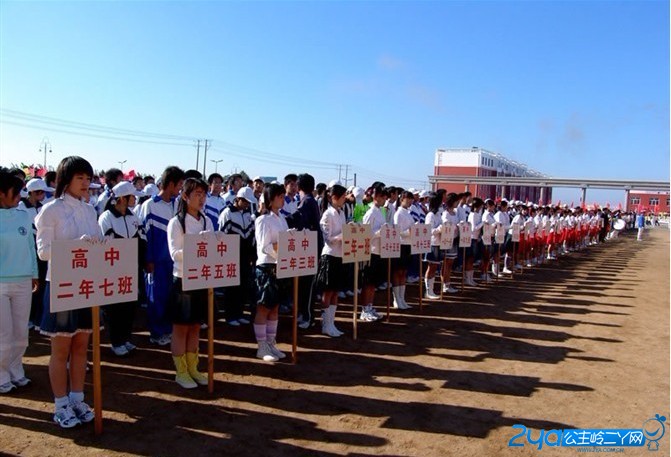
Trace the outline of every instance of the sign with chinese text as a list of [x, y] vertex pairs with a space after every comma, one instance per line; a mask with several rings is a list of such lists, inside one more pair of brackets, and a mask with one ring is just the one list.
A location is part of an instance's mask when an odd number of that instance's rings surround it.
[[421, 223], [415, 223], [411, 228], [411, 254], [421, 254], [430, 252], [431, 248], [431, 231], [429, 226], [425, 224]]
[[521, 226], [518, 224], [512, 224], [511, 228], [512, 230], [511, 240], [514, 242], [519, 242], [520, 240]]
[[440, 248], [442, 250], [448, 250], [452, 249], [456, 232], [457, 229], [455, 225], [450, 222], [444, 222], [441, 227]]
[[279, 233], [278, 248], [278, 263], [276, 273], [278, 279], [301, 276], [313, 275], [317, 275], [318, 257], [318, 240], [316, 231], [305, 231], [290, 230]]
[[219, 232], [207, 232], [203, 234], [184, 235], [182, 287], [184, 291], [213, 288], [235, 286], [240, 285], [240, 240], [238, 235], [226, 234]]
[[380, 231], [380, 258], [399, 258], [401, 254], [401, 246], [400, 233], [397, 226], [393, 225], [384, 224]]
[[459, 222], [459, 248], [466, 248], [471, 246], [472, 233], [470, 224], [467, 222]]
[[343, 264], [370, 260], [371, 250], [371, 229], [370, 224], [360, 224], [350, 223], [343, 227]]
[[494, 228], [491, 224], [487, 223], [486, 223], [484, 224], [483, 225], [483, 229], [482, 240], [484, 245], [489, 247], [492, 243], [492, 238], [494, 234]]
[[138, 292], [138, 246], [137, 239], [111, 239], [103, 242], [96, 240], [54, 240], [52, 246], [50, 301], [51, 312], [58, 312], [137, 300]]
[[505, 229], [501, 224], [497, 224], [495, 230], [495, 243], [500, 245], [504, 243], [505, 239], [505, 234], [506, 230]]

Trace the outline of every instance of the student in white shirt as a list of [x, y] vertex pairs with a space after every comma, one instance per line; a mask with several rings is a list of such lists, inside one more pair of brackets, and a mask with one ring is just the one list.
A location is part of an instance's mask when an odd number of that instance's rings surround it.
[[448, 193], [445, 202], [446, 208], [442, 213], [441, 220], [443, 223], [448, 222], [455, 226], [456, 228], [454, 235], [452, 247], [444, 251], [444, 261], [441, 269], [443, 285], [443, 292], [450, 293], [457, 293], [458, 290], [450, 286], [450, 278], [453, 264], [458, 255], [458, 218], [456, 208], [457, 203], [458, 205], [458, 196], [454, 193]]
[[[494, 217], [494, 215], [496, 208], [495, 202], [491, 199], [486, 199], [484, 203], [485, 209], [482, 217], [483, 227], [483, 234], [482, 238], [483, 242], [482, 261], [481, 271], [483, 272], [482, 277], [487, 283], [491, 280], [488, 272], [492, 257], [495, 256], [495, 264], [492, 264], [492, 270], [493, 274], [498, 274], [498, 246], [494, 244], [493, 235], [496, 224]], [[488, 238], [486, 245], [484, 241], [484, 226], [487, 225], [492, 229]]]
[[442, 205], [442, 194], [432, 194], [429, 198], [429, 204], [428, 211], [426, 215], [425, 223], [431, 231], [431, 251], [425, 254], [424, 260], [427, 264], [427, 268], [424, 281], [426, 286], [425, 298], [430, 299], [438, 299], [441, 297], [434, 293], [435, 274], [439, 266], [443, 260], [443, 253], [440, 248], [441, 230], [441, 219], [438, 213]]
[[470, 226], [471, 234], [471, 246], [466, 249], [465, 270], [465, 284], [472, 286], [477, 286], [474, 280], [474, 262], [481, 259], [482, 244], [481, 237], [483, 225], [482, 216], [482, 212], [484, 201], [477, 197], [473, 199], [471, 208], [469, 208], [467, 219]]
[[508, 253], [510, 242], [510, 218], [508, 212], [508, 201], [504, 199], [500, 204], [500, 208], [494, 216], [497, 226], [505, 231], [506, 235], [503, 244], [499, 245], [499, 256], [504, 253], [504, 266], [502, 272], [506, 274], [511, 274], [512, 270], [508, 269], [507, 266], [506, 261], [508, 257]]
[[257, 305], [256, 314], [254, 322], [254, 332], [258, 344], [257, 357], [265, 361], [276, 361], [287, 356], [276, 347], [279, 302], [283, 299], [282, 285], [276, 276], [278, 253], [279, 232], [289, 230], [285, 219], [279, 214], [284, 205], [285, 190], [283, 186], [271, 183], [265, 186], [263, 197], [266, 212], [255, 220], [255, 232], [257, 255], [256, 267]]
[[394, 214], [393, 224], [396, 225], [401, 237], [401, 253], [400, 257], [392, 259], [392, 280], [394, 300], [393, 304], [394, 308], [401, 309], [409, 309], [410, 305], [405, 300], [406, 276], [412, 257], [410, 240], [411, 236], [411, 229], [414, 224], [414, 220], [410, 212], [410, 208], [414, 200], [413, 193], [406, 191], [401, 193], [401, 200], [400, 205]]
[[363, 268], [362, 275], [362, 284], [361, 303], [363, 303], [363, 308], [360, 315], [360, 320], [367, 322], [374, 321], [383, 318], [373, 307], [375, 290], [378, 285], [385, 281], [386, 275], [386, 263], [381, 260], [380, 255], [380, 231], [386, 220], [381, 210], [387, 199], [387, 192], [383, 185], [377, 185], [372, 190], [373, 203], [364, 215], [363, 220], [363, 224], [371, 224], [371, 255], [370, 262]]
[[[89, 162], [79, 156], [65, 157], [60, 163], [57, 170], [57, 184], [54, 200], [46, 204], [35, 220], [37, 231], [37, 251], [39, 258], [49, 262], [45, 292], [44, 311], [40, 326], [41, 333], [51, 337], [51, 355], [49, 363], [49, 376], [55, 399], [55, 408], [54, 421], [64, 428], [70, 428], [85, 422], [91, 422], [94, 418], [94, 413], [84, 401], [84, 392], [87, 354], [89, 336], [92, 332], [92, 313], [88, 308], [57, 312], [50, 312], [49, 290], [52, 270], [57, 267], [52, 264], [52, 243], [56, 240], [101, 239], [95, 208], [83, 201], [88, 195], [93, 169]], [[71, 392], [68, 396], [68, 379]]]
[[223, 209], [227, 207], [227, 203], [225, 199], [221, 197], [223, 181], [223, 177], [217, 173], [212, 173], [208, 178], [209, 191], [207, 197], [204, 209], [204, 213], [209, 217], [212, 222], [213, 226], [217, 226], [219, 217]]
[[170, 219], [167, 227], [169, 252], [173, 262], [173, 284], [168, 305], [168, 313], [173, 324], [172, 331], [171, 350], [176, 369], [176, 382], [186, 389], [208, 384], [208, 377], [197, 369], [200, 326], [207, 319], [207, 288], [187, 292], [182, 290], [184, 235], [189, 234], [198, 234], [205, 231], [213, 231], [213, 223], [203, 212], [209, 186], [204, 180], [196, 178], [188, 178], [184, 183], [179, 200], [177, 215]]
[[346, 223], [343, 208], [346, 197], [346, 187], [336, 184], [325, 191], [322, 203], [323, 213], [320, 220], [320, 227], [324, 240], [324, 244], [316, 280], [318, 289], [322, 291], [322, 302], [324, 309], [322, 316], [322, 333], [332, 337], [339, 337], [344, 333], [335, 327], [335, 318], [338, 302], [338, 292], [343, 288], [345, 273], [342, 261], [343, 251], [342, 244], [343, 228]]

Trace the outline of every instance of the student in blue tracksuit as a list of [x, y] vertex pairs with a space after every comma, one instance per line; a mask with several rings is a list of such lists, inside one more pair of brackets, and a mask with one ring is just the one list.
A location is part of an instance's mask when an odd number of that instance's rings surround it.
[[172, 325], [166, 313], [166, 309], [173, 280], [173, 262], [168, 247], [167, 229], [168, 223], [175, 215], [177, 211], [177, 199], [183, 184], [185, 175], [184, 171], [174, 165], [165, 169], [161, 178], [161, 189], [159, 194], [148, 200], [142, 206], [139, 216], [145, 228], [147, 239], [147, 250], [145, 270], [147, 274], [147, 292], [148, 298], [147, 321], [150, 333], [150, 342], [163, 346], [170, 344], [171, 338]]
[[217, 226], [219, 217], [224, 208], [227, 206], [225, 199], [220, 196], [223, 188], [223, 177], [217, 173], [214, 173], [208, 176], [208, 185], [209, 185], [207, 197], [204, 209], [204, 213], [213, 222], [213, 227]]

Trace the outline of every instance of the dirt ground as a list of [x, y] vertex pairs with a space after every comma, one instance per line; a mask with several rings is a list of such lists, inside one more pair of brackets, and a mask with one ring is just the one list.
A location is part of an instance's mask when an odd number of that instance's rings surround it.
[[[106, 343], [103, 348], [104, 434], [96, 438], [91, 424], [66, 431], [52, 423], [52, 401], [47, 374], [48, 340], [33, 333], [24, 366], [34, 386], [0, 398], [0, 452], [28, 456], [115, 455], [175, 456], [194, 455], [326, 456], [561, 455], [576, 455], [576, 448], [537, 448], [522, 439], [523, 447], [507, 447], [517, 430], [511, 426], [522, 423], [537, 437], [540, 429], [587, 428], [638, 428], [657, 413], [666, 417], [666, 435], [660, 440], [660, 452], [650, 454], [646, 448], [623, 448], [626, 455], [669, 455], [669, 230], [649, 230], [645, 241], [638, 244], [631, 235], [560, 259], [485, 288], [473, 289], [412, 311], [393, 312], [389, 323], [360, 324], [358, 341], [351, 338], [351, 304], [339, 307], [338, 326], [347, 334], [337, 340], [320, 335], [316, 327], [300, 335], [299, 364], [269, 364], [256, 359], [251, 327], [233, 328], [219, 321], [215, 331], [215, 394], [209, 395], [204, 387], [186, 392], [175, 383], [169, 350], [149, 346], [146, 333], [135, 334], [141, 348], [129, 359], [114, 358]], [[286, 316], [280, 321], [280, 347], [289, 350], [290, 322]], [[417, 287], [409, 287], [409, 297], [417, 296]], [[384, 293], [378, 293], [378, 303], [384, 303]], [[86, 395], [93, 403], [90, 383]], [[145, 316], [138, 317], [138, 331]]]

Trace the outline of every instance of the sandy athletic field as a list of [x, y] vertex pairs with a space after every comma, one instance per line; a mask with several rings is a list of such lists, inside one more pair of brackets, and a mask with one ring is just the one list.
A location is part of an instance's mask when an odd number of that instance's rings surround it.
[[[484, 289], [470, 289], [447, 300], [402, 313], [394, 312], [390, 323], [359, 324], [359, 340], [351, 339], [351, 303], [339, 307], [338, 326], [348, 333], [337, 340], [320, 335], [316, 327], [301, 335], [298, 366], [289, 363], [267, 364], [255, 358], [252, 327], [233, 328], [219, 322], [215, 330], [215, 395], [209, 396], [205, 388], [187, 391], [176, 385], [169, 350], [148, 346], [146, 333], [135, 335], [141, 349], [128, 359], [113, 357], [106, 342], [103, 352], [104, 435], [95, 437], [92, 424], [65, 431], [52, 423], [52, 402], [47, 373], [49, 341], [33, 332], [25, 363], [33, 387], [0, 398], [0, 451], [5, 454], [32, 456], [113, 455], [182, 456], [186, 455], [327, 456], [575, 455], [577, 450], [564, 448], [508, 447], [508, 441], [518, 432], [511, 425], [522, 424], [534, 430], [560, 428], [638, 428], [657, 413], [667, 416], [667, 431], [656, 454], [641, 448], [624, 448], [623, 455], [669, 455], [669, 230], [647, 230], [647, 240], [638, 244], [631, 235], [569, 256]], [[290, 322], [286, 316], [280, 321], [280, 348], [289, 350]], [[417, 287], [409, 287], [409, 302], [416, 302]], [[88, 402], [93, 403], [90, 383], [87, 387]], [[378, 303], [382, 305], [386, 295], [378, 293]], [[140, 312], [138, 330], [145, 316]]]

